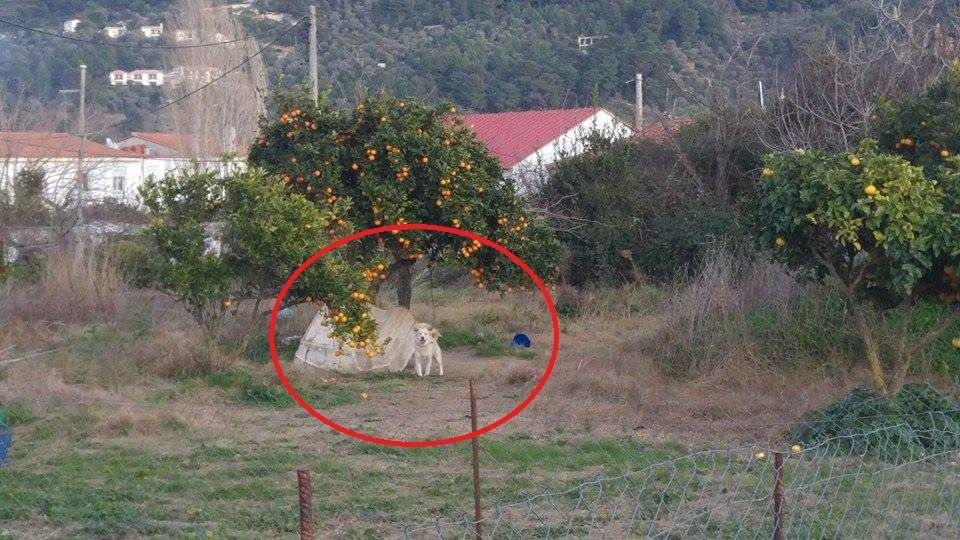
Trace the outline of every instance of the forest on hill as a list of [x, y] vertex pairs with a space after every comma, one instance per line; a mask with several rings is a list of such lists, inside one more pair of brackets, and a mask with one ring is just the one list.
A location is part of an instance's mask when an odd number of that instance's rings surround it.
[[[253, 51], [272, 43], [260, 55], [267, 70], [268, 91], [302, 85], [307, 79], [307, 26], [304, 22], [289, 30], [290, 24], [305, 15], [311, 2], [317, 6], [320, 77], [334, 103], [350, 102], [366, 91], [385, 89], [397, 95], [451, 100], [467, 110], [496, 111], [523, 108], [568, 107], [601, 104], [628, 115], [632, 104], [634, 72], [644, 72], [646, 103], [652, 114], [682, 112], [696, 103], [691, 98], [722, 79], [732, 92], [755, 92], [757, 79], [773, 87], [792, 57], [796, 43], [863, 27], [872, 15], [867, 0], [737, 0], [729, 3], [710, 0], [660, 0], [477, 2], [466, 0], [320, 0], [257, 0], [236, 16], [247, 34], [260, 36]], [[173, 56], [135, 32], [119, 40], [125, 47], [80, 43], [3, 24], [0, 46], [0, 74], [5, 94], [25, 92], [47, 103], [71, 104], [72, 97], [59, 91], [78, 87], [78, 63], [88, 64], [88, 103], [127, 122], [125, 130], [157, 128], [164, 120], [145, 114], [177, 94], [155, 88], [109, 86], [107, 76], [112, 69], [175, 68]], [[104, 24], [121, 21], [133, 26], [166, 20], [176, 0], [71, 0], [63, 2], [19, 2], [0, 7], [0, 19], [59, 34], [64, 19], [79, 18], [82, 22], [75, 36], [97, 42], [105, 39], [98, 31]], [[253, 15], [266, 11], [290, 15], [283, 23]], [[578, 36], [598, 36], [590, 47], [578, 47]]]

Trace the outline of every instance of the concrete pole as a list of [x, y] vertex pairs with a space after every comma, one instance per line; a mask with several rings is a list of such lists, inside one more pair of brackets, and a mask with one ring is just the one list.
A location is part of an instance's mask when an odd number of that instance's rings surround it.
[[634, 127], [636, 132], [640, 132], [643, 128], [644, 121], [643, 112], [643, 75], [640, 73], [636, 73], [635, 78], [635, 118]]
[[317, 30], [316, 17], [316, 7], [310, 4], [309, 9], [310, 21], [309, 44], [309, 74], [311, 82], [311, 88], [313, 100], [315, 105], [318, 103], [319, 94], [317, 48], [317, 39], [316, 34]]
[[88, 188], [83, 165], [85, 136], [85, 97], [86, 75], [86, 64], [80, 64], [79, 102], [78, 135], [80, 138], [78, 150], [76, 188], [77, 186], [77, 221], [78, 225], [82, 225], [83, 221], [83, 203], [85, 191]]

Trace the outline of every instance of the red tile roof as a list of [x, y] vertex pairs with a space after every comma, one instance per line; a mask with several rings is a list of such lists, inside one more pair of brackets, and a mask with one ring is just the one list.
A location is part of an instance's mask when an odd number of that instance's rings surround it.
[[190, 144], [184, 144], [185, 138], [179, 134], [174, 133], [156, 132], [132, 132], [131, 136], [140, 138], [158, 145], [177, 150], [182, 150], [186, 146]]
[[124, 150], [112, 148], [100, 143], [87, 140], [83, 141], [79, 136], [67, 133], [47, 132], [0, 132], [0, 156], [7, 158], [48, 158], [77, 157], [82, 140], [84, 156], [93, 158], [100, 157], [139, 157], [136, 153]]
[[672, 119], [659, 121], [645, 125], [641, 131], [635, 133], [635, 138], [657, 142], [665, 142], [670, 136], [674, 135], [683, 127], [693, 122], [693, 119], [689, 117], [680, 117]]
[[472, 130], [493, 156], [497, 157], [504, 168], [508, 169], [598, 112], [600, 108], [577, 108], [573, 109], [562, 109], [472, 114], [460, 115], [462, 122]]

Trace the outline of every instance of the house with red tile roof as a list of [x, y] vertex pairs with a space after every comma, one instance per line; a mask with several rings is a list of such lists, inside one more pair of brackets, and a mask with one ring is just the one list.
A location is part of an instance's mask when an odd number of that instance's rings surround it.
[[521, 191], [534, 190], [547, 173], [550, 164], [564, 157], [581, 153], [585, 150], [585, 138], [595, 132], [606, 134], [614, 138], [630, 137], [633, 132], [632, 128], [603, 107], [539, 110], [492, 113], [466, 114], [459, 117], [463, 124], [474, 132], [479, 140], [486, 146], [491, 155], [497, 158], [508, 176], [516, 180]]
[[[161, 177], [170, 172], [191, 167], [196, 161], [181, 155], [152, 156], [141, 147], [131, 146], [123, 148], [113, 144], [104, 144], [82, 138], [74, 134], [53, 132], [0, 132], [0, 188], [11, 192], [18, 173], [27, 168], [38, 168], [44, 171], [45, 195], [48, 200], [61, 201], [74, 198], [82, 184], [84, 201], [109, 200], [130, 203], [135, 202], [139, 187], [149, 176]], [[218, 160], [205, 160], [199, 166], [213, 170], [225, 170], [239, 163], [225, 164]], [[81, 151], [83, 180], [78, 173]]]
[[192, 136], [168, 132], [132, 132], [130, 136], [117, 142], [118, 147], [124, 149], [131, 149], [143, 153], [148, 156], [158, 158], [193, 158], [201, 155], [206, 160], [219, 159], [225, 153], [230, 152], [238, 156], [246, 156], [247, 148], [237, 148], [234, 152], [233, 148], [224, 148], [222, 141], [210, 139], [204, 148], [197, 148]]
[[117, 142], [118, 148], [133, 150], [154, 157], [188, 157], [190, 148], [192, 144], [189, 138], [176, 133], [160, 132], [132, 132], [130, 136]]

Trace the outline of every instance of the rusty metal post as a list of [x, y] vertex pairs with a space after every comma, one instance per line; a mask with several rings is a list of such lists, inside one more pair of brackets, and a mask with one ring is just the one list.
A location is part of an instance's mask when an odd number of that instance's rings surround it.
[[301, 540], [314, 540], [315, 536], [314, 525], [312, 511], [312, 492], [309, 471], [305, 470], [297, 470], [300, 520], [299, 532]]
[[[475, 531], [475, 536], [478, 540], [482, 538], [482, 515], [480, 485], [479, 454], [478, 437], [474, 436], [471, 440], [472, 452], [473, 479], [474, 499]], [[476, 431], [478, 424], [477, 410], [473, 380], [469, 379], [469, 386], [470, 415], [471, 423], [471, 431]]]
[[774, 478], [773, 501], [774, 524], [773, 529], [773, 540], [783, 540], [784, 509], [783, 506], [783, 487], [782, 478], [783, 462], [784, 452], [774, 452]]

